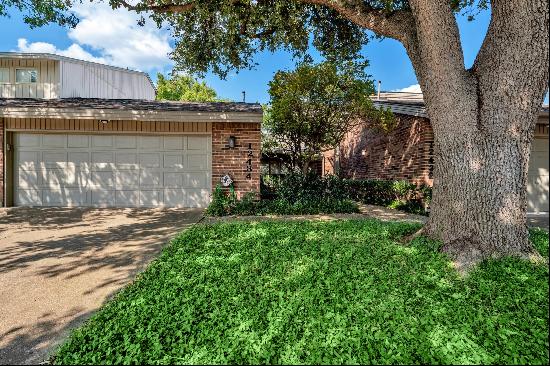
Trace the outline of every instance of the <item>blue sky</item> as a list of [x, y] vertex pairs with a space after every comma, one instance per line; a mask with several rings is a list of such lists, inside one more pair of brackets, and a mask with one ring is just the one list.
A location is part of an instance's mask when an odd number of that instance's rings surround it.
[[[24, 23], [20, 14], [14, 12], [11, 18], [0, 18], [0, 51], [50, 52], [146, 71], [155, 81], [157, 72], [169, 72], [173, 65], [167, 55], [173, 45], [167, 29], [157, 29], [153, 24], [148, 22], [145, 27], [137, 27], [135, 14], [120, 10], [115, 13], [103, 4], [84, 4], [74, 9], [82, 22], [73, 30], [54, 25], [31, 29]], [[294, 63], [289, 54], [281, 51], [273, 54], [267, 52], [256, 55], [256, 60], [259, 64], [255, 70], [242, 70], [237, 73], [231, 73], [225, 81], [212, 74], [206, 76], [207, 83], [213, 87], [221, 97], [238, 101], [242, 100], [242, 91], [246, 90], [247, 102], [268, 102], [267, 85], [277, 70], [293, 68]], [[370, 62], [368, 72], [374, 80], [382, 80], [382, 90], [396, 90], [415, 86], [417, 82], [414, 71], [402, 45], [398, 42], [391, 39], [373, 40], [364, 47], [362, 52]], [[457, 17], [463, 45], [466, 67], [471, 66], [484, 38], [490, 19], [489, 11], [485, 11], [478, 15], [475, 21], [469, 22], [462, 16]]]

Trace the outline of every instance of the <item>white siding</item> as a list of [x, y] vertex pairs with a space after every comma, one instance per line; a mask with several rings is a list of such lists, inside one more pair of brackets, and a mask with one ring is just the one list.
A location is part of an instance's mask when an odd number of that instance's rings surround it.
[[[45, 99], [70, 98], [136, 99], [155, 100], [155, 90], [146, 74], [129, 70], [83, 61], [54, 56], [48, 58], [46, 54], [44, 58], [0, 57], [0, 69], [9, 69], [9, 82], [0, 84], [0, 98], [34, 98]], [[16, 83], [15, 75], [17, 68], [35, 68], [38, 72], [38, 83]]]
[[87, 98], [128, 99], [140, 99], [153, 100], [155, 97], [155, 91], [149, 80], [144, 74], [121, 69], [117, 69], [98, 64], [83, 62], [65, 60], [61, 60], [61, 86], [62, 84], [61, 98], [72, 98], [76, 97]]
[[[29, 98], [54, 99], [59, 97], [59, 61], [55, 60], [37, 59], [18, 59], [0, 58], [0, 68], [4, 68], [9, 70], [9, 83], [0, 83], [0, 98]], [[15, 75], [18, 68], [35, 68], [38, 72], [38, 83], [16, 83]]]

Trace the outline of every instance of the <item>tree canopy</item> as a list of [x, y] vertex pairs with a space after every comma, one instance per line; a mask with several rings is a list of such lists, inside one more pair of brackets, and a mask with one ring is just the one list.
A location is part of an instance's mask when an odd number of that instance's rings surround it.
[[267, 134], [264, 148], [286, 153], [290, 157], [289, 164], [291, 169], [298, 168], [307, 173], [310, 162], [322, 152], [337, 147], [353, 126], [363, 123], [367, 120], [377, 120], [385, 122], [384, 127], [388, 128], [392, 120], [390, 112], [380, 111], [374, 107], [369, 97], [374, 91], [373, 83], [363, 71], [363, 66], [350, 63], [338, 66], [330, 62], [324, 62], [316, 65], [305, 63], [301, 64], [293, 71], [278, 71], [269, 85], [271, 104], [263, 124]]
[[69, 11], [74, 1], [72, 0], [0, 0], [0, 16], [9, 16], [9, 9], [13, 8], [18, 10], [24, 14], [24, 21], [32, 27], [39, 27], [49, 23], [57, 23], [63, 26], [67, 25], [73, 27], [78, 24], [78, 18]]
[[209, 102], [220, 101], [215, 90], [207, 85], [205, 81], [200, 82], [191, 76], [187, 75], [175, 75], [171, 77], [166, 77], [159, 72], [157, 75], [157, 94], [156, 96], [158, 100], [186, 101], [191, 102]]
[[[329, 61], [347, 61], [359, 58], [361, 49], [370, 39], [366, 29], [372, 30], [379, 36], [401, 39], [400, 30], [410, 25], [410, 5], [408, 0], [294, 0], [141, 0], [137, 1], [117, 0], [107, 0], [112, 8], [125, 8], [150, 17], [156, 21], [158, 25], [165, 24], [169, 25], [176, 44], [171, 56], [176, 62], [176, 68], [187, 72], [202, 74], [210, 70], [224, 78], [230, 71], [255, 67], [254, 54], [266, 50], [287, 49], [296, 57], [305, 57], [311, 44]], [[70, 12], [70, 5], [78, 0], [0, 0], [0, 15], [6, 15], [8, 6], [15, 7], [26, 13], [25, 19], [31, 26], [39, 26], [51, 22], [57, 22], [63, 25], [75, 26], [79, 20]], [[474, 9], [487, 7], [488, 0], [448, 0], [454, 12], [463, 11], [474, 14]]]

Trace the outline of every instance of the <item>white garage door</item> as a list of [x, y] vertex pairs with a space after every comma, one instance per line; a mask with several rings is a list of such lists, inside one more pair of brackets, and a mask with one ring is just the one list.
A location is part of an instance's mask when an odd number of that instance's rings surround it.
[[153, 207], [157, 206], [176, 207], [207, 207], [211, 190], [211, 137], [194, 135], [146, 136], [122, 135], [50, 134], [17, 133], [15, 137], [15, 188], [14, 193], [16, 205], [41, 206]]
[[535, 138], [533, 141], [529, 164], [528, 177], [528, 185], [527, 189], [528, 193], [528, 212], [549, 212], [549, 140], [546, 138]]

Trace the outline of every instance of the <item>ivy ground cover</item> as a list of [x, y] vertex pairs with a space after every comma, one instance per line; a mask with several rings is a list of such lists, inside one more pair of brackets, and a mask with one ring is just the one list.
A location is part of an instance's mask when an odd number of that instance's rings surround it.
[[[415, 223], [385, 223], [374, 220], [341, 220], [326, 222], [305, 221], [301, 222], [269, 221], [258, 223], [226, 223], [196, 226], [174, 239], [148, 268], [69, 337], [52, 358], [51, 362], [70, 364], [124, 363], [145, 364], [225, 364], [229, 363], [314, 364], [322, 363], [339, 364], [437, 363], [442, 364], [548, 364], [548, 266], [514, 258], [486, 261], [465, 278], [460, 278], [445, 256], [437, 252], [437, 244], [419, 237], [407, 247], [398, 242], [401, 237], [418, 229]], [[548, 232], [532, 231], [532, 241], [548, 259]]]

